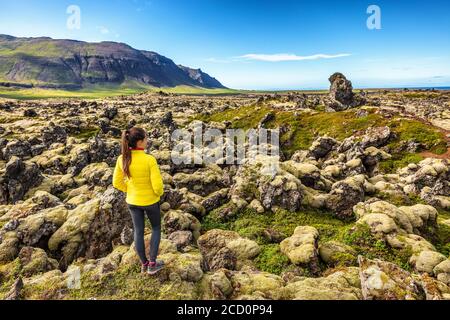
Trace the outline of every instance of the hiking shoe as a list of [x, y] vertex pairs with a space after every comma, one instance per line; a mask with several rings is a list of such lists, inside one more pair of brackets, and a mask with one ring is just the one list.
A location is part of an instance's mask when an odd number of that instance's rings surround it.
[[148, 270], [149, 262], [145, 262], [147, 263], [141, 265], [141, 273], [146, 273]]
[[164, 268], [164, 261], [157, 261], [153, 263], [151, 262], [150, 261], [148, 265], [147, 272], [148, 274], [153, 275], [157, 273], [162, 269]]

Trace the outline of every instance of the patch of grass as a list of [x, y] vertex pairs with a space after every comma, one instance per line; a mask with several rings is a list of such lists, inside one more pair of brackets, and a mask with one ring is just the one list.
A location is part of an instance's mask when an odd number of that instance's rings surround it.
[[179, 281], [162, 281], [157, 277], [150, 277], [145, 274], [140, 274], [140, 265], [127, 266], [129, 265], [123, 265], [113, 272], [109, 274], [98, 277], [93, 276], [93, 272], [89, 272], [82, 274], [81, 281], [81, 289], [75, 290], [71, 290], [66, 299], [83, 300], [94, 298], [100, 300], [156, 300], [160, 299], [167, 300], [176, 300], [191, 299], [197, 295], [198, 291], [196, 287], [190, 287], [187, 282]]
[[389, 146], [392, 150], [396, 148], [400, 142], [413, 140], [423, 145], [425, 149], [438, 154], [444, 154], [447, 150], [445, 134], [431, 126], [416, 120], [404, 119], [397, 119], [389, 123], [391, 130], [395, 133], [397, 137]]
[[81, 289], [75, 290], [70, 290], [69, 295], [70, 299], [81, 300], [89, 299], [94, 297], [101, 300], [106, 299], [157, 299], [159, 285], [157, 279], [140, 274], [139, 265], [129, 267], [121, 267], [113, 273], [97, 279], [92, 277], [93, 276], [92, 272], [84, 273], [81, 278]]
[[275, 120], [271, 123], [271, 127], [278, 127], [287, 126], [289, 129], [285, 135], [280, 138], [282, 149], [289, 158], [295, 151], [308, 149], [314, 140], [319, 136], [327, 135], [342, 141], [344, 139], [350, 136], [364, 131], [370, 127], [383, 125], [385, 120], [379, 115], [370, 112], [366, 117], [355, 117], [355, 110], [350, 111], [334, 112], [330, 113], [326, 112], [322, 112], [314, 114], [302, 114], [297, 117], [294, 116], [292, 112], [281, 112], [277, 113]]
[[100, 99], [117, 96], [128, 95], [144, 92], [148, 89], [142, 86], [138, 87], [133, 85], [129, 86], [125, 85], [102, 85], [104, 86], [97, 85], [88, 87], [84, 89], [71, 91], [67, 90], [45, 89], [38, 88], [26, 89], [8, 88], [0, 87], [0, 97], [9, 99], [24, 100], [55, 99]]
[[219, 122], [228, 121], [232, 123], [231, 127], [245, 129], [256, 128], [266, 114], [273, 113], [275, 117], [266, 124], [268, 128], [285, 128], [280, 138], [281, 149], [288, 158], [296, 151], [308, 149], [317, 136], [327, 135], [341, 141], [352, 135], [362, 135], [369, 127], [384, 126], [389, 126], [394, 134], [394, 138], [388, 145], [394, 156], [393, 158], [382, 162], [381, 169], [385, 172], [391, 172], [410, 163], [417, 163], [424, 158], [418, 153], [409, 153], [399, 150], [401, 142], [413, 140], [424, 146], [424, 151], [429, 151], [440, 155], [447, 151], [447, 146], [445, 135], [437, 129], [420, 121], [395, 117], [390, 120], [375, 112], [376, 109], [368, 109], [368, 115], [363, 117], [356, 117], [357, 109], [338, 112], [319, 112], [312, 114], [304, 113], [296, 114], [291, 111], [281, 111], [270, 107], [264, 104], [257, 104], [236, 108], [232, 108], [210, 115], [200, 115], [194, 118], [206, 122]]
[[440, 93], [435, 93], [427, 92], [429, 93], [421, 92], [413, 92], [409, 93], [403, 93], [403, 95], [405, 98], [414, 99], [432, 99], [440, 96]]
[[255, 265], [259, 270], [279, 275], [288, 267], [290, 263], [289, 258], [281, 252], [278, 244], [270, 244], [262, 247], [262, 249], [260, 253], [255, 260]]
[[88, 139], [98, 134], [100, 130], [99, 128], [87, 128], [82, 130], [81, 131], [81, 132], [73, 136], [76, 138], [79, 139]]
[[393, 158], [380, 162], [380, 168], [382, 172], [389, 173], [393, 173], [398, 169], [406, 166], [411, 163], [417, 163], [423, 160], [425, 158], [419, 153], [411, 153], [401, 150], [401, 143], [407, 141], [414, 141], [421, 144], [423, 146], [423, 150], [418, 151], [426, 151], [438, 154], [444, 154], [447, 150], [447, 144], [444, 133], [433, 127], [416, 120], [404, 119], [396, 119], [387, 124], [395, 135], [395, 138], [387, 145], [390, 150]]
[[217, 88], [211, 89], [199, 87], [189, 86], [181, 85], [183, 86], [170, 87], [166, 87], [160, 88], [152, 87], [148, 90], [151, 92], [157, 92], [161, 91], [167, 93], [179, 94], [192, 95], [224, 95], [239, 94], [247, 92], [243, 90], [238, 90], [226, 88]]
[[230, 89], [209, 89], [197, 87], [181, 86], [170, 88], [160, 88], [149, 86], [136, 82], [129, 81], [119, 85], [109, 84], [103, 84], [91, 85], [85, 88], [77, 90], [48, 89], [36, 88], [29, 88], [25, 89], [15, 88], [0, 87], [0, 97], [9, 99], [24, 100], [55, 99], [102, 99], [112, 97], [137, 94], [147, 92], [153, 93], [160, 92], [191, 95], [220, 95], [237, 94], [242, 93], [242, 91]]
[[390, 173], [395, 172], [396, 172], [397, 169], [405, 167], [409, 164], [412, 163], [416, 164], [423, 160], [424, 159], [420, 154], [406, 153], [401, 153], [397, 154], [394, 154], [392, 158], [380, 162], [379, 167], [382, 172]]
[[269, 244], [264, 234], [265, 230], [269, 228], [287, 237], [291, 236], [295, 228], [298, 226], [308, 225], [317, 228], [323, 241], [333, 239], [339, 232], [339, 230], [348, 225], [348, 222], [344, 222], [334, 217], [329, 213], [314, 209], [305, 208], [298, 212], [294, 213], [281, 209], [274, 213], [268, 212], [260, 214], [252, 210], [246, 209], [229, 218], [222, 218], [216, 214], [221, 208], [215, 210], [203, 219], [202, 224], [203, 231], [210, 230], [216, 228], [236, 231], [242, 236], [257, 241], [260, 245]]
[[382, 240], [376, 238], [372, 235], [368, 226], [357, 224], [353, 228], [345, 230], [339, 235], [339, 240], [355, 249], [357, 254], [365, 257], [371, 259], [377, 258], [386, 261], [394, 263], [402, 268], [411, 272], [412, 268], [409, 263], [409, 259], [412, 254], [411, 248], [407, 248], [398, 250], [392, 248]]
[[18, 258], [13, 261], [9, 263], [4, 265], [0, 265], [0, 299], [1, 299], [5, 298], [3, 297], [8, 294], [14, 282], [20, 274], [21, 268], [21, 264], [19, 259]]
[[264, 106], [251, 105], [238, 108], [230, 108], [218, 113], [215, 113], [211, 115], [200, 115], [194, 119], [206, 122], [215, 122], [232, 121], [232, 128], [248, 129], [255, 128], [260, 122], [267, 113], [271, 112], [271, 109]]
[[385, 125], [386, 120], [384, 118], [370, 110], [368, 115], [364, 117], [356, 117], [355, 110], [327, 113], [329, 112], [321, 112], [313, 114], [301, 114], [297, 115], [293, 112], [289, 111], [281, 111], [273, 109], [262, 104], [258, 105], [252, 105], [230, 109], [210, 115], [199, 115], [196, 119], [206, 122], [215, 122], [232, 121], [232, 128], [238, 128], [247, 129], [254, 128], [258, 125], [265, 115], [271, 112], [275, 116], [273, 120], [267, 122], [267, 128], [287, 128], [286, 132], [280, 136], [280, 142], [284, 152], [289, 157], [296, 151], [302, 149], [308, 149], [317, 136], [328, 135], [337, 139], [342, 140], [358, 132], [361, 132], [372, 126], [378, 126]]
[[[436, 231], [434, 244], [437, 250], [446, 256], [450, 256], [450, 226], [447, 225], [442, 223], [439, 223]], [[438, 214], [445, 219], [449, 219], [449, 217], [445, 214], [441, 212]]]

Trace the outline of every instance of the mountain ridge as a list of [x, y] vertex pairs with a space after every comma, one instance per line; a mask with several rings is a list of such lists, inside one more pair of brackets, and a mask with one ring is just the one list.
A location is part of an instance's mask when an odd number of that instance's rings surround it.
[[218, 80], [199, 69], [195, 69], [175, 64], [171, 59], [152, 51], [138, 50], [124, 43], [106, 41], [95, 43], [66, 39], [54, 39], [47, 37], [23, 38], [0, 34], [0, 85], [7, 86], [39, 87], [43, 88], [80, 89], [92, 84], [121, 84], [132, 81], [155, 87], [172, 87], [183, 85], [206, 88], [226, 88]]

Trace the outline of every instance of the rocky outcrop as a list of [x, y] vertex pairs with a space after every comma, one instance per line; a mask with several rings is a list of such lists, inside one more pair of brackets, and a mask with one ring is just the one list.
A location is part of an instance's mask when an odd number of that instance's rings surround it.
[[64, 223], [49, 239], [48, 246], [51, 251], [61, 256], [60, 262], [63, 267], [68, 265], [75, 259], [81, 255], [90, 258], [98, 258], [107, 254], [111, 251], [114, 242], [119, 244], [121, 232], [124, 228], [131, 225], [131, 219], [124, 200], [124, 195], [111, 187], [99, 198], [91, 200], [85, 203], [68, 212], [67, 219]]
[[288, 257], [293, 264], [300, 265], [306, 265], [315, 273], [318, 269], [318, 242], [319, 234], [317, 230], [313, 227], [307, 226], [300, 226], [295, 229], [293, 234], [291, 237], [287, 238], [280, 243], [280, 248], [283, 253], [288, 256]]
[[365, 100], [362, 96], [354, 94], [353, 89], [352, 83], [341, 73], [334, 73], [329, 79], [331, 85], [330, 87], [328, 107], [336, 111], [341, 111], [350, 108], [356, 107], [364, 104]]
[[43, 178], [36, 164], [32, 162], [25, 162], [13, 155], [9, 160], [2, 175], [0, 170], [0, 188], [1, 192], [0, 199], [0, 204], [15, 203], [23, 199], [28, 190], [36, 186], [41, 182]]
[[372, 260], [364, 258], [360, 256], [358, 260], [360, 267], [360, 276], [362, 293], [364, 300], [418, 300], [423, 299], [421, 290], [419, 285], [410, 274], [396, 265], [391, 263], [378, 260]]
[[236, 232], [216, 229], [207, 232], [198, 239], [198, 245], [205, 261], [205, 267], [209, 270], [217, 270], [223, 268], [234, 270], [243, 262], [247, 259], [255, 257], [259, 252], [259, 247], [255, 242], [248, 239], [242, 238]]

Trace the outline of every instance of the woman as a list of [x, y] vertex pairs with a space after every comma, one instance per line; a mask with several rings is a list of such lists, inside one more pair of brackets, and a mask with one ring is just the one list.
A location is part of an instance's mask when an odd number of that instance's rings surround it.
[[[158, 165], [156, 159], [152, 156], [145, 153], [147, 142], [147, 135], [144, 129], [134, 127], [123, 132], [122, 137], [122, 155], [118, 158], [114, 172], [113, 179], [113, 186], [117, 189], [126, 193], [126, 198], [132, 218], [134, 229], [134, 239], [135, 247], [142, 264], [141, 271], [154, 274], [163, 268], [165, 262], [156, 260], [158, 254], [161, 232], [160, 197], [164, 194], [163, 183]], [[152, 233], [150, 243], [150, 260], [146, 258], [144, 239], [145, 214], [150, 221], [152, 228]]]

